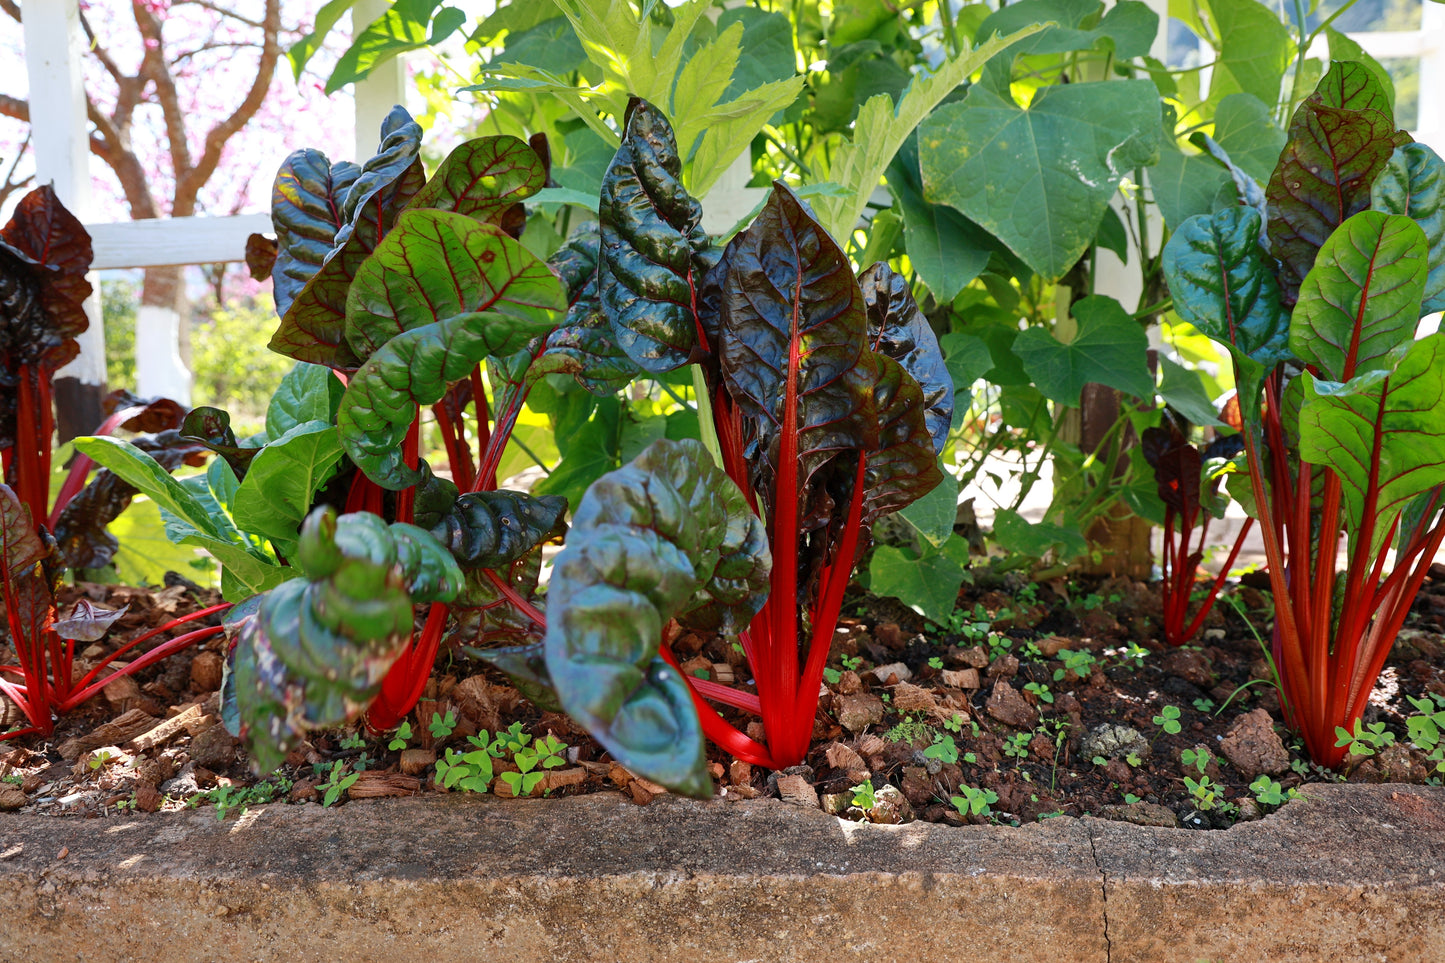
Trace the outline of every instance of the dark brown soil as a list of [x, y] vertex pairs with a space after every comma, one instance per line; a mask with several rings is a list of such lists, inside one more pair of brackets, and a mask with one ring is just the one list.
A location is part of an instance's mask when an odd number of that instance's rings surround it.
[[[1158, 644], [1156, 588], [1125, 580], [1053, 582], [1034, 586], [1007, 575], [986, 588], [966, 588], [952, 626], [943, 630], [891, 601], [857, 596], [836, 637], [808, 764], [774, 775], [711, 751], [711, 769], [721, 792], [736, 796], [779, 795], [856, 819], [1019, 823], [1056, 816], [1092, 814], [1150, 824], [1216, 829], [1275, 809], [1250, 788], [1262, 768], [1281, 794], [1340, 776], [1309, 765], [1299, 742], [1286, 732], [1257, 632], [1269, 630], [1269, 594], [1245, 584], [1232, 590], [1239, 609], [1220, 603], [1196, 645], [1174, 650]], [[471, 749], [466, 737], [519, 724], [533, 738], [552, 734], [567, 744], [566, 763], [549, 770], [533, 795], [621, 791], [643, 804], [663, 790], [618, 766], [568, 718], [536, 710], [494, 672], [444, 655], [413, 719], [405, 753], [387, 747], [393, 738], [349, 730], [318, 734], [277, 773], [258, 781], [241, 747], [220, 725], [217, 690], [224, 639], [219, 637], [114, 686], [59, 722], [55, 734], [0, 743], [0, 802], [35, 813], [92, 816], [210, 804], [222, 815], [274, 799], [319, 803], [342, 776], [360, 775], [332, 800], [437, 792], [434, 758]], [[1350, 781], [1440, 782], [1435, 761], [1408, 744], [1405, 718], [1415, 710], [1405, 699], [1445, 695], [1445, 580], [1427, 580], [1372, 699], [1365, 723], [1383, 722], [1397, 744], [1351, 767]], [[86, 652], [92, 660], [150, 627], [218, 600], [180, 581], [156, 591], [84, 584], [68, 591], [65, 604], [82, 594], [107, 607], [132, 606], [108, 641]], [[746, 681], [742, 655], [722, 640], [683, 636], [674, 647], [686, 671]], [[434, 712], [457, 719], [451, 734], [437, 740], [427, 728]], [[1225, 737], [1238, 725], [1254, 738], [1241, 749]], [[1198, 752], [1204, 768], [1181, 761], [1185, 751]], [[497, 777], [491, 791], [510, 796], [509, 786]]]

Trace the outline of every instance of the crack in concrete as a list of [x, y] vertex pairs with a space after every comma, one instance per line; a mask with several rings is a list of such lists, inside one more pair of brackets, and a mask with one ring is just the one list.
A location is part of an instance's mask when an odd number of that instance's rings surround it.
[[1096, 838], [1090, 827], [1088, 834], [1092, 855], [1096, 868], [1100, 875], [1100, 886], [1103, 905], [1102, 913], [1103, 925], [1103, 933], [1106, 951], [1106, 963], [1111, 963], [1112, 957], [1112, 943], [1109, 931], [1108, 901], [1107, 894], [1108, 878], [1097, 853]]

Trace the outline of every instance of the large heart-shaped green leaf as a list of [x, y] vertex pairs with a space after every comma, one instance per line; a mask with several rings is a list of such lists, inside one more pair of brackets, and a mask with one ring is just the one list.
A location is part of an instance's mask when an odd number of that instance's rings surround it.
[[1267, 182], [1285, 145], [1287, 135], [1275, 124], [1270, 105], [1247, 93], [1237, 93], [1224, 97], [1217, 106], [1214, 117], [1214, 140], [1244, 172], [1261, 185]]
[[1340, 476], [1351, 538], [1357, 538], [1368, 515], [1371, 520], [1371, 553], [1379, 551], [1402, 509], [1417, 495], [1445, 482], [1445, 335], [1433, 335], [1409, 345], [1394, 370], [1375, 369], [1343, 383], [1319, 381], [1303, 373], [1305, 400], [1300, 416], [1300, 455], [1306, 462], [1332, 467]]
[[1086, 20], [1091, 20], [1102, 5], [1096, 0], [1016, 0], [987, 15], [974, 35], [977, 43], [1035, 24], [1052, 24], [1047, 29], [1010, 45], [1004, 52], [994, 57], [986, 67], [984, 77], [997, 91], [1006, 90], [1014, 59], [1019, 55], [1061, 53], [1088, 50], [1106, 40], [1111, 42], [1113, 56], [1121, 62], [1147, 54], [1158, 29], [1159, 17], [1147, 4], [1133, 0], [1123, 0], [1114, 4], [1089, 28], [1082, 27]]
[[634, 362], [649, 372], [665, 372], [688, 362], [699, 348], [694, 294], [711, 263], [707, 257], [712, 241], [701, 226], [702, 207], [683, 189], [680, 160], [671, 127], [660, 111], [647, 102], [635, 100], [628, 107], [624, 139], [603, 179], [599, 218], [601, 227], [600, 304], [618, 343]]
[[462, 314], [405, 331], [388, 340], [353, 376], [337, 411], [337, 424], [345, 451], [362, 471], [384, 489], [399, 490], [419, 483], [424, 475], [405, 464], [401, 446], [420, 405], [434, 404], [443, 397], [449, 384], [468, 376], [479, 363], [491, 355], [509, 355], [548, 331], [552, 322], [530, 320], [494, 311]]
[[1255, 0], [1210, 0], [1208, 5], [1220, 49], [1210, 90], [1211, 99], [1218, 101], [1221, 94], [1248, 93], [1268, 105], [1279, 101], [1281, 83], [1291, 55], [1290, 32], [1273, 10]]
[[1445, 309], [1445, 163], [1428, 145], [1413, 143], [1396, 149], [1371, 188], [1371, 205], [1374, 209], [1413, 218], [1424, 231], [1429, 247], [1429, 274], [1425, 285], [1423, 311], [1429, 313]]
[[1177, 230], [1166, 245], [1161, 260], [1177, 314], [1212, 339], [1229, 346], [1240, 378], [1239, 400], [1251, 421], [1258, 413], [1258, 391], [1266, 373], [1289, 356], [1288, 315], [1281, 306], [1277, 281], [1265, 263], [1259, 239], [1263, 219], [1254, 208], [1238, 207], [1220, 211], [1209, 217], [1194, 216]]
[[969, 549], [967, 541], [952, 534], [950, 517], [949, 537], [941, 546], [927, 545], [918, 553], [885, 545], [876, 548], [869, 566], [869, 591], [874, 595], [899, 599], [938, 625], [946, 625], [958, 601], [958, 595], [967, 571], [969, 560]]
[[1328, 381], [1350, 381], [1357, 373], [1394, 366], [1393, 350], [1413, 338], [1419, 318], [1427, 271], [1428, 245], [1422, 229], [1408, 216], [1365, 211], [1346, 220], [1322, 246], [1311, 271], [1304, 280], [1290, 326], [1290, 346], [1293, 353]]
[[998, 237], [1036, 272], [1047, 278], [1060, 278], [1092, 243], [1105, 208], [1127, 171], [1156, 162], [1161, 132], [1157, 89], [1148, 80], [1056, 85], [1042, 90], [1026, 110], [982, 85], [973, 86], [964, 100], [935, 110], [919, 127], [920, 163], [927, 200], [951, 205]]
[[903, 214], [905, 246], [914, 269], [941, 305], [952, 302], [963, 288], [983, 271], [997, 242], [985, 231], [952, 208], [925, 201], [918, 159], [917, 139], [915, 135], [907, 140], [887, 169], [887, 184]]
[[336, 235], [345, 223], [342, 213], [342, 202], [362, 170], [356, 164], [342, 161], [333, 165], [322, 151], [303, 149], [288, 155], [277, 174], [272, 193], [272, 222], [277, 238], [277, 254], [272, 273], [276, 311], [284, 316], [305, 284], [321, 267], [334, 248]]
[[347, 301], [346, 339], [357, 356], [366, 359], [399, 333], [467, 313], [486, 311], [509, 315], [535, 328], [555, 324], [555, 315], [567, 309], [564, 290], [547, 266], [497, 227], [460, 214], [431, 210], [406, 211], [357, 273]]
[[1266, 188], [1268, 208], [1268, 236], [1272, 255], [1278, 260], [1281, 291], [1287, 305], [1295, 302], [1300, 284], [1313, 265], [1318, 250], [1340, 224], [1370, 205], [1370, 187], [1396, 147], [1409, 142], [1408, 135], [1397, 134], [1387, 107], [1389, 102], [1369, 71], [1361, 65], [1334, 63], [1313, 94], [1300, 105], [1291, 121], [1286, 145]]
[[1079, 300], [1071, 309], [1078, 329], [1066, 342], [1040, 328], [1030, 328], [1020, 333], [1013, 346], [1026, 372], [1045, 397], [1057, 403], [1077, 407], [1085, 384], [1091, 382], [1105, 384], [1140, 398], [1153, 398], [1154, 383], [1147, 366], [1148, 339], [1142, 326], [1113, 298], [1096, 295]]
[[736, 634], [760, 608], [767, 590], [771, 561], [762, 524], [749, 510], [744, 497], [698, 441], [658, 441], [629, 464], [594, 482], [578, 507], [567, 545], [556, 559], [547, 598], [547, 632], [544, 640], [548, 670], [563, 707], [629, 770], [683, 793], [704, 798], [711, 794], [702, 731], [686, 681], [657, 655], [663, 629], [670, 620], [707, 607], [719, 619], [726, 634]]

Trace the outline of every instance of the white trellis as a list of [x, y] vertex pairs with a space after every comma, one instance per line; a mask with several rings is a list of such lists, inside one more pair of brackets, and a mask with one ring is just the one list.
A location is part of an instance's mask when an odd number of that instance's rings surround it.
[[[29, 81], [36, 182], [53, 184], [62, 202], [84, 222], [94, 242], [93, 270], [126, 269], [241, 261], [249, 234], [271, 231], [270, 214], [184, 217], [105, 223], [92, 223], [89, 135], [80, 67], [88, 45], [79, 19], [79, 0], [39, 0], [24, 7], [25, 60]], [[189, 404], [191, 379], [178, 352], [179, 316], [175, 311], [145, 306], [138, 314], [135, 346], [137, 389], [142, 396], [164, 395]], [[356, 157], [365, 158], [374, 153], [382, 119], [394, 104], [404, 102], [404, 67], [399, 59], [374, 72], [367, 80], [355, 85]], [[105, 383], [106, 369], [98, 282], [92, 272], [93, 297], [85, 304], [91, 327], [80, 337], [81, 354], [58, 374], [91, 386]], [[388, 0], [363, 0], [355, 6], [355, 22], [368, 23], [386, 9]]]
[[[95, 241], [95, 270], [242, 261], [248, 235], [270, 230], [269, 214], [222, 217], [193, 217], [92, 224], [89, 138], [80, 66], [87, 44], [79, 19], [79, 0], [38, 0], [25, 6], [24, 32], [37, 182], [52, 182], [60, 198], [86, 224]], [[1358, 33], [1349, 36], [1375, 58], [1420, 58], [1418, 139], [1445, 152], [1445, 5], [1425, 1], [1419, 31]], [[136, 349], [137, 390], [143, 395], [167, 395], [189, 403], [190, 379], [177, 350], [180, 319], [174, 311], [147, 307], [137, 318]], [[382, 119], [391, 106], [404, 101], [404, 65], [397, 59], [355, 86], [356, 157], [370, 157]], [[81, 355], [60, 373], [90, 386], [105, 382], [104, 344], [98, 286], [91, 277], [97, 293], [86, 304], [92, 325], [80, 339]], [[754, 194], [743, 187], [749, 174], [743, 165], [729, 171], [710, 197], [711, 230], [725, 227], [751, 207]], [[1138, 281], [1121, 263], [1111, 272], [1111, 253], [1101, 253], [1101, 280], [1111, 293], [1133, 304], [1139, 293], [1122, 289]], [[353, 11], [354, 22], [368, 23], [385, 9], [389, 0], [362, 0]], [[1167, 0], [1150, 0], [1150, 5], [1167, 21]], [[1117, 274], [1118, 291], [1109, 279]]]

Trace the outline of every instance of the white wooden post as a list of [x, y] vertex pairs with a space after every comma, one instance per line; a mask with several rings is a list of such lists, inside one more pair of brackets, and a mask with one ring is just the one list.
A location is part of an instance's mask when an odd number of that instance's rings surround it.
[[[402, 57], [397, 57], [375, 69], [367, 78], [354, 84], [356, 163], [364, 163], [375, 154], [379, 145], [381, 124], [394, 105], [405, 104], [405, 65]], [[351, 11], [354, 39], [369, 24], [389, 8], [389, 0], [360, 0]]]
[[[91, 211], [88, 122], [80, 67], [87, 45], [79, 20], [79, 0], [48, 0], [25, 5], [23, 31], [37, 184], [52, 183], [59, 199], [78, 218], [85, 222]], [[105, 389], [106, 371], [99, 279], [93, 270], [88, 276], [94, 291], [84, 304], [90, 327], [78, 337], [80, 355], [57, 373], [56, 390], [60, 402], [62, 439], [96, 426], [83, 423], [92, 420], [99, 424], [99, 403]]]

